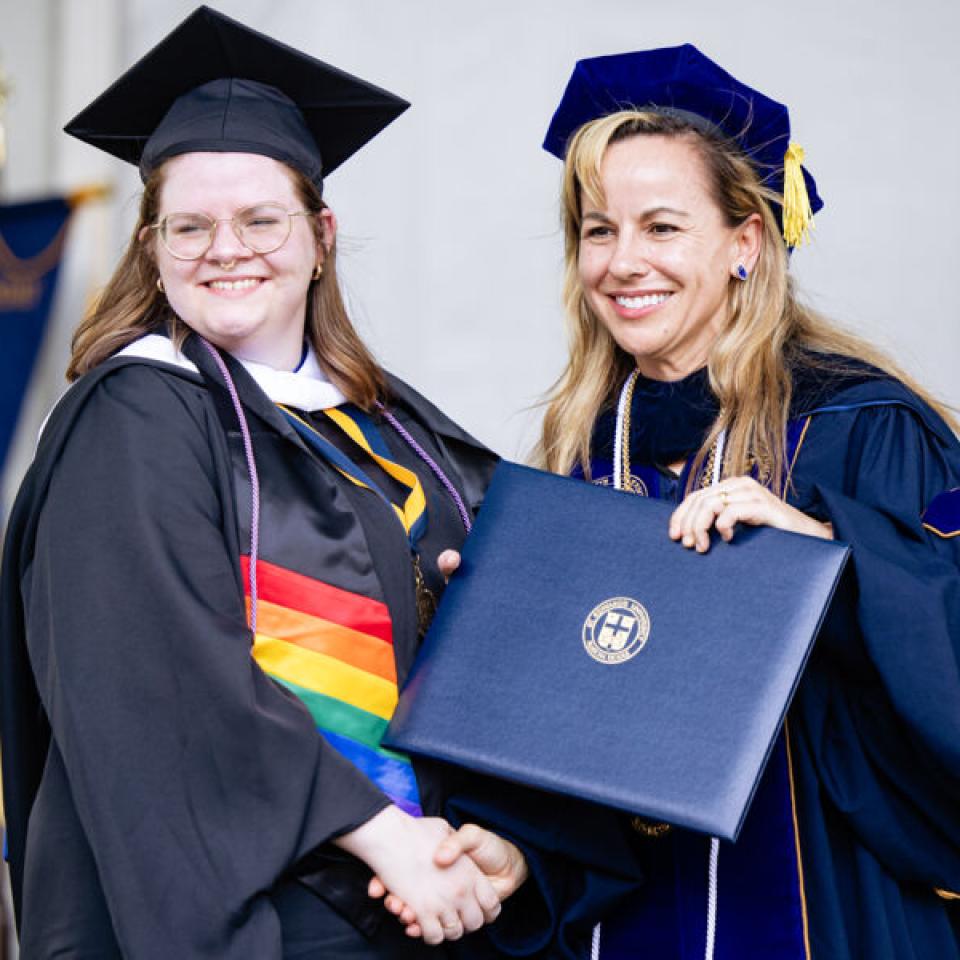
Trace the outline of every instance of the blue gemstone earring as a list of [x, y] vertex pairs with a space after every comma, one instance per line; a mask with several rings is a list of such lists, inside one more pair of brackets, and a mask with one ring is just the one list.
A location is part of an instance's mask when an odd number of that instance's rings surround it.
[[745, 281], [748, 276], [748, 272], [743, 264], [739, 264], [736, 269], [736, 275], [741, 281]]

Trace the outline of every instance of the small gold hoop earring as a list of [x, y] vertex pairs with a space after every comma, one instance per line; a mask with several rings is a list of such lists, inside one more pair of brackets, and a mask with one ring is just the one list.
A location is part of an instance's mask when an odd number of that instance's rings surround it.
[[164, 286], [162, 280], [159, 276], [156, 281], [156, 285], [157, 289], [160, 293], [164, 293]]
[[314, 271], [312, 277], [313, 280], [319, 280], [323, 272], [323, 268], [322, 263], [317, 263]]

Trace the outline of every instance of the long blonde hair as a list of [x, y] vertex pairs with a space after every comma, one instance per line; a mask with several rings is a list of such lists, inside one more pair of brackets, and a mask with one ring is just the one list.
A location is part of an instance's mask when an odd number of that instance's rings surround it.
[[840, 329], [798, 301], [788, 267], [787, 253], [772, 206], [783, 199], [763, 185], [756, 170], [735, 144], [693, 127], [687, 120], [647, 110], [625, 110], [588, 122], [574, 135], [567, 150], [562, 191], [562, 213], [565, 241], [563, 300], [567, 319], [570, 351], [567, 366], [548, 395], [541, 439], [534, 453], [535, 462], [544, 469], [567, 474], [577, 464], [590, 476], [589, 449], [593, 425], [635, 366], [635, 359], [620, 348], [589, 306], [578, 272], [583, 196], [602, 201], [601, 165], [609, 145], [636, 136], [651, 135], [682, 139], [696, 149], [703, 162], [714, 200], [731, 228], [757, 213], [762, 218], [763, 240], [759, 257], [747, 281], [729, 279], [727, 320], [708, 356], [708, 377], [721, 412], [696, 455], [691, 478], [696, 475], [721, 431], [727, 430], [723, 476], [742, 475], [755, 468], [773, 489], [781, 489], [785, 472], [783, 440], [792, 394], [791, 366], [798, 363], [838, 370], [837, 357], [861, 360], [905, 382], [956, 428], [951, 416], [881, 352], [864, 341]]
[[[144, 185], [138, 220], [127, 248], [106, 287], [80, 323], [72, 339], [72, 356], [66, 372], [69, 380], [78, 378], [144, 334], [165, 330], [179, 349], [191, 330], [173, 311], [157, 285], [159, 274], [152, 248], [154, 231], [143, 229], [156, 222], [166, 165], [159, 166]], [[307, 302], [305, 333], [326, 374], [350, 401], [368, 411], [386, 395], [386, 376], [356, 332], [346, 312], [336, 274], [336, 239], [325, 257], [322, 275], [311, 282]], [[325, 208], [318, 188], [300, 172], [285, 167], [306, 210], [318, 215]], [[319, 240], [319, 226], [315, 217], [312, 221]]]

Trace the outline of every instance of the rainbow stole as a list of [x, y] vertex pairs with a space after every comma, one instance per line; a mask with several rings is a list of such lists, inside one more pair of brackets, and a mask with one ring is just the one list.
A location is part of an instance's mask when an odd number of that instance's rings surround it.
[[[263, 671], [304, 703], [322, 736], [375, 783], [397, 806], [414, 816], [422, 815], [417, 784], [410, 759], [380, 745], [397, 703], [398, 689], [391, 620], [387, 605], [259, 559], [257, 563], [258, 600], [257, 627], [252, 656]], [[241, 563], [249, 614], [249, 557], [242, 556]]]

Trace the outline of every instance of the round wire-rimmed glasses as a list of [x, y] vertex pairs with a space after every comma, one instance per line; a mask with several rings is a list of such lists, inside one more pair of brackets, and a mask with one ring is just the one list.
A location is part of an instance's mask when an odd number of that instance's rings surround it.
[[203, 257], [212, 245], [218, 223], [229, 223], [240, 242], [254, 253], [267, 254], [278, 250], [290, 237], [293, 216], [312, 216], [310, 211], [288, 211], [281, 204], [261, 203], [239, 211], [231, 218], [214, 219], [203, 213], [173, 212], [162, 217], [149, 228], [157, 231], [164, 246], [174, 258], [182, 260], [195, 260]]

